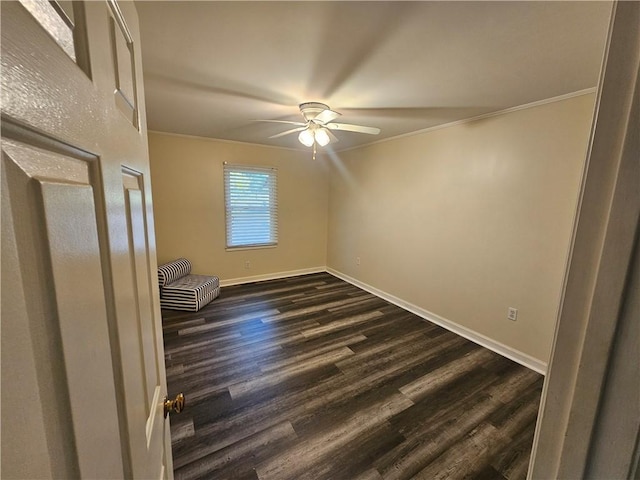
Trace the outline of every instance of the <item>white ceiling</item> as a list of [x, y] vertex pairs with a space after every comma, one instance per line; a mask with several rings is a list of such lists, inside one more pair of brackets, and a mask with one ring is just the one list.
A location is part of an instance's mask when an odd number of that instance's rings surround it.
[[339, 150], [499, 110], [590, 88], [597, 84], [611, 6], [610, 2], [519, 2], [394, 2], [310, 1], [288, 2], [138, 1], [137, 6], [140, 19], [148, 127], [152, 130], [301, 149], [295, 134], [273, 140], [267, 137], [291, 128], [285, 124], [261, 123], [255, 119], [302, 120], [297, 104], [317, 100], [344, 114], [337, 121], [379, 127], [383, 131], [377, 136], [346, 132], [335, 132], [341, 141], [331, 147]]

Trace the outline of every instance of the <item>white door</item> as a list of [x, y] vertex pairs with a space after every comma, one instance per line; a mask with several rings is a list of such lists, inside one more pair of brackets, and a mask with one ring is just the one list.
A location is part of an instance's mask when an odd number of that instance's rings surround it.
[[0, 478], [131, 478], [148, 479], [173, 478], [168, 422], [163, 413], [166, 384], [157, 280], [146, 127], [137, 14], [133, 2], [99, 1], [86, 2], [24, 0], [0, 3], [2, 44], [2, 272], [1, 377], [2, 385]]

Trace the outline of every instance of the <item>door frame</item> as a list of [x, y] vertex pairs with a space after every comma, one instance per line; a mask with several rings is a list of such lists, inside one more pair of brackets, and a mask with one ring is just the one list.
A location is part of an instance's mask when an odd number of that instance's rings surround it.
[[[640, 48], [640, 1], [613, 3], [611, 21], [598, 90], [594, 119], [570, 253], [549, 369], [544, 388], [528, 479], [568, 478], [597, 478], [597, 472], [622, 472], [623, 478], [637, 474], [638, 406], [640, 383], [637, 342], [626, 342], [615, 333], [637, 329], [638, 318], [631, 318], [639, 302], [640, 292], [630, 287], [639, 267], [634, 254], [640, 229], [640, 152], [638, 137], [640, 130], [639, 94]], [[613, 412], [607, 409], [606, 397], [622, 393], [627, 402]], [[602, 448], [615, 440], [620, 453], [615, 457], [602, 455]], [[606, 435], [616, 424], [619, 437], [611, 438]], [[631, 385], [619, 384], [620, 377], [636, 379]], [[630, 358], [630, 362], [615, 362], [620, 357]]]

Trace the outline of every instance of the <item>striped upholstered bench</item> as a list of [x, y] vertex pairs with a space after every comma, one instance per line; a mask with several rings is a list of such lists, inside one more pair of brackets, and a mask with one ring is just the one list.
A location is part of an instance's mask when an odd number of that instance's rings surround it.
[[160, 289], [160, 298], [161, 308], [167, 309], [193, 311], [197, 311], [217, 297], [220, 293], [219, 278], [215, 276], [208, 276], [191, 274], [191, 263], [184, 257], [171, 262], [158, 266], [158, 278]]

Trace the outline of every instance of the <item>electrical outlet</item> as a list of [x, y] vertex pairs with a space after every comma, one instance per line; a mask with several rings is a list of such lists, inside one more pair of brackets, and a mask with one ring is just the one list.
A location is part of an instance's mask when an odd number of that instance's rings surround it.
[[249, 269], [251, 268], [251, 264], [249, 260], [248, 260], [246, 261], [245, 262], [245, 269]]
[[361, 263], [361, 260], [359, 256], [357, 257], [356, 258], [356, 265], [358, 265], [358, 267]]
[[510, 307], [508, 309], [508, 313], [507, 318], [512, 321], [516, 321], [517, 319], [518, 310], [516, 308]]

